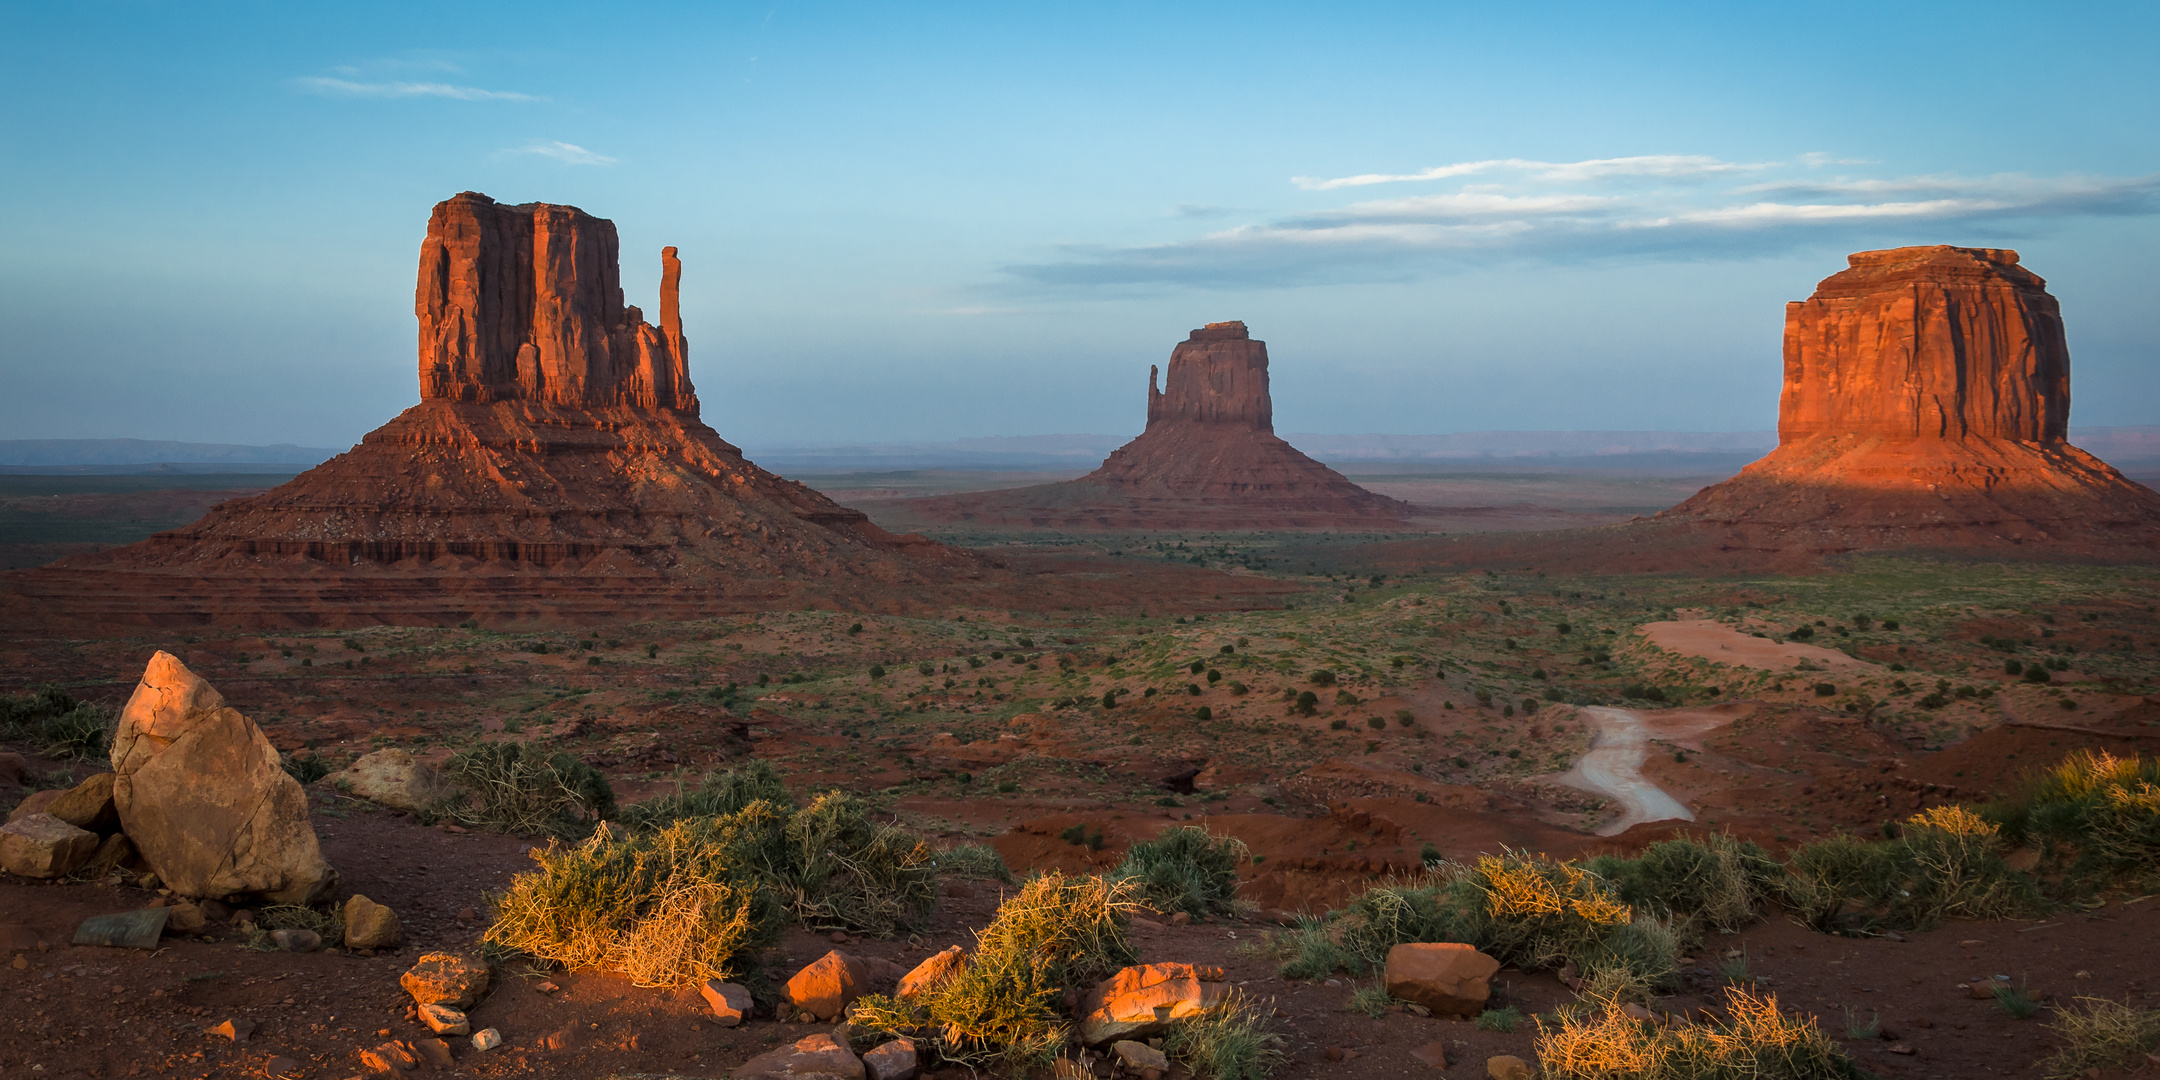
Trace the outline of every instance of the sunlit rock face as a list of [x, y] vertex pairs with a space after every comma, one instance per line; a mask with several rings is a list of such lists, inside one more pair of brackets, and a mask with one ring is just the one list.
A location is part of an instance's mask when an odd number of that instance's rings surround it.
[[1266, 343], [1252, 338], [1243, 322], [1208, 323], [1173, 348], [1167, 371], [1150, 366], [1146, 427], [1141, 435], [1113, 452], [1096, 471], [1070, 482], [914, 501], [908, 513], [932, 521], [1092, 529], [1241, 529], [1308, 528], [1383, 529], [1402, 526], [1413, 509], [1406, 503], [1366, 490], [1274, 435]]
[[1851, 254], [1849, 268], [1822, 281], [1810, 299], [1787, 304], [1780, 441], [1788, 445], [1822, 435], [1902, 439], [1996, 439], [2048, 444], [2064, 441], [2069, 413], [2069, 357], [2059, 305], [2040, 277], [2023, 268], [2015, 251], [1928, 246]]
[[625, 305], [619, 277], [617, 232], [613, 223], [569, 206], [540, 203], [505, 206], [481, 194], [464, 192], [435, 206], [421, 250], [415, 304], [419, 325], [419, 375], [422, 398], [482, 402], [521, 400], [568, 406], [620, 404], [697, 413], [698, 403], [687, 372], [687, 351], [680, 324], [678, 296], [681, 264], [672, 246], [662, 251], [661, 326], [647, 325], [639, 308]]
[[1811, 298], [1787, 305], [1779, 447], [1731, 480], [1704, 490], [1659, 518], [1726, 528], [1730, 547], [1835, 551], [1916, 547], [1991, 548], [2033, 546], [2054, 550], [2133, 554], [2160, 541], [2160, 496], [2065, 441], [2070, 402], [2070, 357], [2058, 303], [2012, 250], [1925, 246], [1853, 254], [1847, 269], [1822, 281]]

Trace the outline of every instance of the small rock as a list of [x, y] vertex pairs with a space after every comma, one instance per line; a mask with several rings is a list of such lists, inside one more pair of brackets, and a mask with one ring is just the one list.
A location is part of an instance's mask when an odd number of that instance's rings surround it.
[[465, 907], [458, 910], [455, 917], [458, 922], [465, 923], [471, 923], [477, 920], [477, 915], [474, 909], [470, 907]]
[[850, 1004], [868, 989], [869, 975], [863, 965], [854, 956], [834, 950], [802, 969], [788, 981], [784, 989], [785, 998], [798, 1010], [809, 1014], [821, 1021], [831, 1020], [841, 1015]]
[[306, 953], [316, 951], [322, 947], [322, 937], [314, 931], [297, 928], [287, 928], [272, 931], [269, 937], [282, 949], [289, 952]]
[[1490, 977], [1499, 970], [1500, 962], [1469, 945], [1457, 943], [1412, 943], [1393, 946], [1386, 956], [1384, 985], [1391, 997], [1425, 1006], [1438, 1015], [1469, 1019], [1482, 1011], [1490, 996]]
[[151, 949], [156, 948], [172, 909], [164, 907], [153, 907], [127, 912], [89, 917], [79, 926], [72, 943], [78, 945], [94, 945]]
[[264, 1070], [267, 1075], [274, 1078], [279, 1078], [298, 1075], [302, 1069], [301, 1064], [296, 1060], [284, 1057], [272, 1057], [264, 1064]]
[[1488, 1080], [1536, 1080], [1536, 1073], [1523, 1059], [1510, 1055], [1489, 1056], [1486, 1065]]
[[701, 988], [703, 996], [711, 1008], [718, 1024], [723, 1027], [736, 1027], [748, 1018], [753, 1008], [753, 1000], [748, 990], [741, 985], [717, 980], [707, 980]]
[[1989, 981], [1982, 980], [1971, 983], [1967, 987], [1969, 997], [1978, 1000], [1992, 1000], [1995, 995], [1995, 984]]
[[455, 1063], [449, 1046], [443, 1039], [436, 1038], [415, 1040], [413, 1044], [420, 1057], [436, 1070], [450, 1070]]
[[559, 991], [560, 987], [551, 981], [544, 981], [534, 986], [535, 991], [545, 994], [552, 994]]
[[393, 948], [402, 943], [402, 930], [400, 922], [393, 910], [357, 893], [348, 899], [343, 907], [342, 914], [345, 931], [344, 943], [347, 948], [371, 950]]
[[471, 1041], [475, 1051], [486, 1052], [499, 1047], [502, 1043], [502, 1037], [498, 1030], [493, 1028], [488, 1028], [474, 1034]]
[[245, 1019], [228, 1019], [207, 1030], [206, 1034], [225, 1038], [235, 1043], [245, 1042], [257, 1026], [256, 1021]]
[[1169, 1067], [1168, 1059], [1162, 1051], [1142, 1043], [1129, 1040], [1122, 1040], [1112, 1044], [1112, 1052], [1127, 1068], [1137, 1070], [1150, 1068], [1164, 1070]]
[[464, 1012], [453, 1007], [437, 1003], [422, 1003], [417, 1005], [417, 1019], [437, 1035], [464, 1035], [470, 1033], [469, 1019]]
[[912, 1080], [919, 1074], [920, 1062], [915, 1045], [910, 1039], [899, 1038], [881, 1044], [863, 1055], [861, 1060], [868, 1080]]
[[543, 1050], [551, 1052], [563, 1052], [581, 1048], [586, 1044], [585, 1030], [580, 1024], [573, 1022], [543, 1037], [539, 1042], [539, 1047]]
[[1967, 939], [1957, 942], [1961, 948], [1977, 948], [1985, 943], [1980, 939]]
[[188, 902], [182, 902], [171, 906], [166, 925], [167, 932], [194, 935], [200, 935], [208, 929], [210, 920], [199, 904]]
[[419, 1066], [419, 1058], [416, 1052], [403, 1042], [394, 1040], [385, 1042], [374, 1048], [360, 1052], [360, 1059], [364, 1071], [380, 1074], [394, 1074], [415, 1069]]
[[1164, 923], [1138, 916], [1131, 917], [1131, 923], [1134, 927], [1154, 931], [1159, 931], [1165, 929]]
[[1638, 1003], [1630, 1002], [1623, 1004], [1620, 1011], [1628, 1018], [1643, 1022], [1654, 1022], [1655, 1014], [1648, 1008]]
[[1222, 997], [1229, 989], [1224, 983], [1204, 981], [1191, 964], [1163, 963], [1125, 968], [1086, 993], [1076, 1008], [1082, 1042], [1093, 1047], [1120, 1039], [1141, 1038], [1159, 1033], [1173, 1020], [1197, 1014]]
[[488, 989], [490, 977], [488, 967], [479, 961], [455, 954], [438, 952], [423, 955], [401, 978], [401, 985], [418, 1004], [438, 1003], [464, 1009], [476, 1004]]
[[1410, 1050], [1412, 1057], [1431, 1068], [1444, 1069], [1450, 1064], [1445, 1042], [1436, 1040]]
[[1325, 1058], [1331, 1062], [1339, 1062], [1345, 1060], [1345, 1051], [1342, 1047], [1331, 1045], [1325, 1049], [1324, 1054]]
[[963, 949], [957, 944], [927, 958], [899, 980], [895, 996], [904, 1000], [911, 999], [929, 988], [964, 969], [966, 961]]
[[849, 937], [845, 931], [837, 930], [830, 933], [829, 940], [834, 944], [845, 944], [849, 943]]
[[26, 878], [63, 878], [88, 864], [101, 845], [98, 836], [47, 813], [33, 813], [0, 826], [0, 869]]
[[27, 760], [21, 754], [10, 752], [0, 752], [0, 784], [18, 785], [28, 769]]
[[1189, 913], [1181, 911], [1172, 914], [1168, 920], [1169, 925], [1176, 926], [1184, 926], [1190, 924], [1192, 917]]
[[827, 1033], [818, 1033], [754, 1058], [733, 1070], [729, 1075], [735, 1080], [865, 1080], [866, 1072], [864, 1064], [849, 1048]]
[[1908, 1044], [1902, 1043], [1895, 1043], [1886, 1048], [1889, 1053], [1901, 1055], [1914, 1055], [1916, 1052], [1914, 1048]]

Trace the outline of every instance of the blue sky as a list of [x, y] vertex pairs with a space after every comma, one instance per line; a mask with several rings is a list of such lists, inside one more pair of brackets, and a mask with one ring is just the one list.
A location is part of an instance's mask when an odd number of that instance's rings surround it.
[[123, 437], [345, 445], [416, 399], [411, 277], [430, 206], [459, 190], [574, 204], [618, 223], [631, 302], [655, 309], [660, 246], [680, 246], [693, 375], [715, 428], [746, 447], [1139, 429], [1145, 374], [1191, 326], [1240, 317], [1271, 345], [1279, 429], [1347, 433], [1508, 429], [1751, 430], [1773, 426], [1782, 310], [1859, 249], [1931, 242], [2015, 246], [2063, 302], [2074, 361], [2074, 424], [2160, 424], [2160, 64], [2160, 8], [2150, 4], [1418, 5], [293, 5], [13, 4], [0, 13], [0, 195], [10, 209], [0, 261], [0, 438]]

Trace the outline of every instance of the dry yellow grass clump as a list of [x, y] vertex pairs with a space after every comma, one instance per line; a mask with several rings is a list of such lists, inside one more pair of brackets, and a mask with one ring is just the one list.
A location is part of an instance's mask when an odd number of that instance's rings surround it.
[[1811, 1020], [1780, 1012], [1774, 995], [1757, 996], [1737, 987], [1729, 991], [1727, 1017], [1715, 1022], [1668, 1028], [1612, 1010], [1590, 1018], [1563, 1018], [1555, 1028], [1542, 1025], [1535, 1048], [1547, 1076], [1560, 1080], [1693, 1080], [1704, 1077], [1748, 1077], [1757, 1080], [1843, 1080], [1853, 1075], [1852, 1063]]

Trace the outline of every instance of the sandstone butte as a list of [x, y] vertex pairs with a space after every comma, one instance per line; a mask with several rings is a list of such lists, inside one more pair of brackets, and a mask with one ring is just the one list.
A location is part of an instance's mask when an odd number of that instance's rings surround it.
[[1, 591], [8, 623], [348, 625], [389, 622], [445, 625], [471, 616], [544, 623], [615, 616], [681, 617], [783, 606], [884, 608], [952, 602], [956, 587], [996, 582], [1003, 572], [978, 557], [913, 536], [896, 536], [806, 487], [759, 469], [700, 420], [677, 303], [681, 266], [674, 247], [664, 249], [659, 327], [623, 301], [614, 223], [569, 206], [534, 203], [510, 206], [469, 191], [436, 205], [421, 247], [417, 288], [419, 402], [341, 455], [262, 495], [221, 504], [196, 523], [143, 542], [10, 575]]
[[1801, 550], [1817, 554], [1879, 549], [2036, 549], [2070, 553], [2151, 555], [2160, 539], [2160, 496], [2065, 441], [2070, 404], [2070, 359], [2058, 302], [2013, 251], [1936, 245], [1856, 253], [1807, 300], [1787, 304], [1778, 448], [1724, 483], [1712, 486], [1652, 520], [1711, 531], [1724, 549]]
[[1402, 527], [1413, 508], [1407, 503], [1369, 492], [1274, 435], [1266, 343], [1251, 338], [1244, 322], [1210, 323], [1173, 348], [1166, 375], [1150, 366], [1146, 428], [1141, 435], [1113, 452], [1095, 472], [1063, 483], [906, 501], [893, 507], [895, 520], [1080, 529], [1384, 529]]

